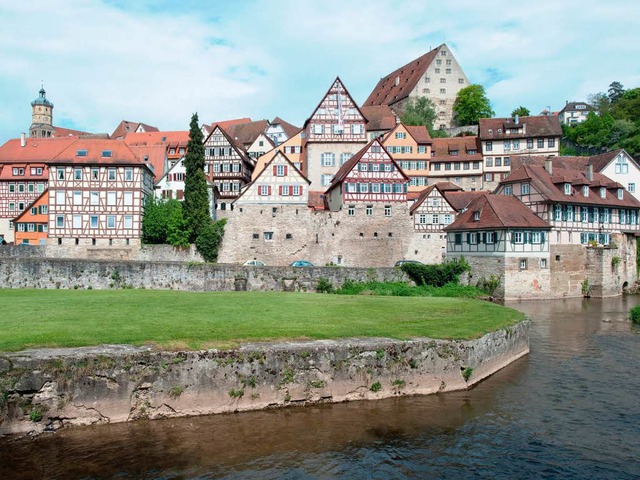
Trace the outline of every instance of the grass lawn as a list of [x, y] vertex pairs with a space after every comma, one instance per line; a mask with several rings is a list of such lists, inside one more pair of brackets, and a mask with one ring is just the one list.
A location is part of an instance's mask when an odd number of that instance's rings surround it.
[[40, 347], [67, 347], [106, 344], [153, 344], [163, 348], [174, 349], [229, 348], [242, 342], [293, 339], [321, 339], [347, 337], [386, 337], [400, 339], [423, 337], [455, 339], [470, 339], [515, 323], [524, 317], [521, 313], [492, 303], [462, 298], [357, 296], [300, 293], [252, 292], [194, 292], [135, 290], [56, 290], [0, 289], [0, 351], [12, 351]]

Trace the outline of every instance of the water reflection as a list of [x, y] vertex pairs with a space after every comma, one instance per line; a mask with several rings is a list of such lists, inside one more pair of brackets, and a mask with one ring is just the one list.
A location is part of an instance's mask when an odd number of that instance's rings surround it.
[[532, 353], [469, 391], [422, 397], [412, 397], [301, 408], [93, 427], [65, 431], [31, 440], [0, 440], [0, 479], [42, 478], [399, 478], [403, 477], [460, 478], [638, 478], [640, 469], [635, 446], [640, 445], [640, 407], [637, 399], [640, 383], [636, 370], [640, 360], [639, 335], [626, 319], [628, 310], [640, 300], [631, 296], [623, 299], [562, 300], [555, 302], [525, 302], [508, 304], [528, 314], [533, 320]]

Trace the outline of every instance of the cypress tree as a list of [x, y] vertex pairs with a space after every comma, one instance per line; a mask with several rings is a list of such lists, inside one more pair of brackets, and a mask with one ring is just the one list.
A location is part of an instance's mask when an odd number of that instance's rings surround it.
[[187, 153], [184, 160], [186, 172], [183, 211], [184, 220], [189, 233], [189, 241], [193, 243], [200, 233], [203, 227], [207, 225], [211, 222], [209, 211], [209, 196], [206, 177], [204, 173], [204, 153], [203, 134], [199, 126], [198, 113], [194, 113], [191, 119], [190, 126], [189, 141], [187, 147]]

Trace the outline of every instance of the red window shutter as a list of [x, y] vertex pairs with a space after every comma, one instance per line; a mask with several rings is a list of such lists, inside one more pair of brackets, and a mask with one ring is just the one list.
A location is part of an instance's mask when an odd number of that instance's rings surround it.
[[281, 186], [279, 186], [279, 195], [282, 195], [283, 193], [283, 187]]
[[277, 167], [275, 164], [273, 167], [273, 175], [276, 176], [277, 174]]
[[271, 186], [268, 186], [268, 195], [271, 195]]
[[303, 193], [303, 186], [300, 186], [299, 189], [299, 195], [301, 196]]
[[288, 172], [288, 167], [286, 164], [284, 167], [284, 176], [287, 176]]
[[177, 190], [177, 199], [181, 200], [182, 198], [183, 200], [183, 190]]

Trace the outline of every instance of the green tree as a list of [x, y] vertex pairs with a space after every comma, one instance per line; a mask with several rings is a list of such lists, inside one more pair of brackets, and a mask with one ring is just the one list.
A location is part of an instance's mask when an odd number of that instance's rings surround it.
[[185, 246], [189, 244], [188, 234], [184, 223], [182, 205], [178, 200], [157, 200], [151, 197], [145, 203], [142, 227], [143, 237], [143, 242], [151, 244], [163, 244], [167, 243], [176, 246]]
[[217, 259], [220, 245], [224, 235], [224, 228], [226, 223], [226, 219], [223, 219], [216, 222], [210, 220], [202, 229], [195, 242], [197, 250], [207, 262], [215, 262]]
[[459, 91], [453, 106], [454, 120], [459, 125], [473, 125], [477, 123], [479, 118], [490, 118], [495, 114], [491, 107], [490, 102], [486, 95], [484, 88], [480, 85], [475, 84], [464, 88]]
[[427, 97], [410, 98], [404, 106], [404, 110], [400, 118], [403, 124], [411, 126], [425, 126], [429, 129], [433, 129], [433, 124], [436, 119], [436, 114], [433, 102]]
[[622, 97], [625, 92], [623, 85], [619, 81], [615, 81], [610, 84], [607, 94], [610, 102], [614, 103]]
[[530, 110], [527, 108], [523, 106], [519, 106], [518, 108], [514, 109], [511, 113], [511, 117], [513, 118], [517, 115], [521, 117], [525, 117], [530, 115]]
[[187, 145], [187, 152], [184, 162], [186, 171], [183, 212], [184, 218], [188, 233], [189, 241], [194, 243], [202, 228], [210, 222], [209, 203], [209, 195], [206, 177], [204, 173], [204, 154], [203, 135], [198, 123], [198, 114], [194, 113], [191, 119], [190, 126], [189, 141]]

